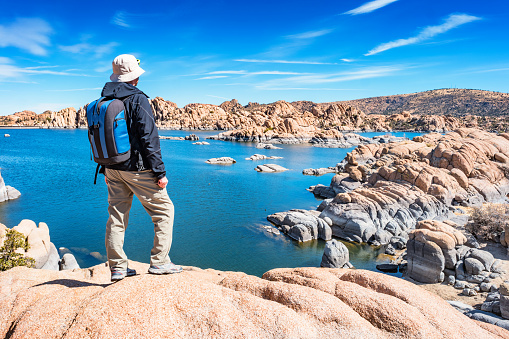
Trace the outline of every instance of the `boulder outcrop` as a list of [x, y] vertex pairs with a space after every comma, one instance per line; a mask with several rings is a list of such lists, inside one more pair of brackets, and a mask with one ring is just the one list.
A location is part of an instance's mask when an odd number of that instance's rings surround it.
[[25, 256], [35, 259], [35, 268], [42, 268], [58, 270], [59, 255], [55, 246], [51, 243], [48, 225], [42, 222], [38, 225], [34, 222], [25, 218], [16, 226], [12, 228], [14, 230], [23, 234], [26, 238], [28, 242], [29, 248], [25, 253]]
[[495, 259], [491, 253], [487, 251], [468, 247], [469, 243], [466, 237], [457, 229], [455, 224], [449, 221], [442, 223], [442, 222], [426, 220], [418, 223], [415, 230], [410, 232], [407, 244], [407, 258], [408, 262], [406, 275], [413, 280], [425, 283], [437, 283], [446, 280], [451, 285], [458, 289], [462, 289], [465, 295], [475, 295], [479, 292], [490, 292], [492, 287], [492, 280], [498, 278], [503, 271], [501, 267], [501, 261]]
[[322, 258], [321, 262], [320, 267], [337, 268], [350, 268], [354, 266], [349, 262], [349, 253], [348, 249], [342, 242], [332, 239], [333, 240], [327, 241]]
[[509, 135], [498, 135], [474, 129], [460, 129], [445, 135], [433, 133], [417, 137], [412, 141], [405, 141], [396, 143], [363, 145], [356, 148], [340, 163], [335, 166], [341, 173], [334, 176], [329, 187], [319, 185], [310, 187], [310, 192], [327, 199], [318, 209], [321, 213], [320, 218], [328, 217], [332, 222], [333, 235], [350, 241], [384, 243], [393, 236], [403, 236], [415, 227], [417, 222], [429, 219], [444, 220], [450, 217], [455, 205], [474, 206], [486, 202], [506, 202], [509, 188]]
[[[264, 140], [279, 139], [289, 142], [307, 142], [314, 137], [322, 145], [329, 147], [342, 147], [338, 132], [351, 131], [426, 131], [445, 132], [464, 127], [478, 127], [506, 132], [508, 130], [503, 115], [507, 105], [507, 94], [472, 90], [446, 89], [396, 96], [371, 98], [348, 101], [324, 103], [316, 103], [308, 101], [298, 101], [290, 103], [282, 101], [267, 104], [249, 103], [243, 107], [237, 100], [226, 101], [219, 105], [193, 103], [180, 108], [174, 103], [159, 97], [150, 100], [156, 122], [159, 128], [195, 130], [237, 130], [223, 138]], [[22, 126], [75, 127], [87, 127], [85, 107], [77, 109], [70, 107], [57, 112], [47, 111], [40, 114], [30, 111], [19, 112], [0, 118], [0, 124]], [[413, 96], [421, 98], [409, 105], [402, 103]]]
[[450, 225], [441, 222], [428, 220], [419, 222], [416, 226], [416, 229], [410, 232], [407, 244], [407, 258], [408, 262], [407, 271], [407, 275], [411, 278], [419, 282], [432, 283], [442, 282], [445, 278], [444, 269], [454, 270], [457, 263], [458, 253], [455, 248], [461, 246], [466, 242], [465, 236]]
[[262, 278], [234, 272], [224, 272], [187, 267], [182, 274], [161, 276], [144, 274], [149, 265], [133, 262], [128, 265], [142, 273], [113, 284], [109, 283], [109, 268], [103, 265], [81, 270], [56, 272], [30, 269], [19, 267], [0, 273], [0, 284], [3, 296], [0, 305], [0, 336], [14, 338], [49, 338], [60, 337], [73, 338], [96, 337], [150, 338], [163, 337], [181, 338], [228, 337], [263, 338], [460, 338], [508, 338], [509, 332], [492, 325], [473, 321], [457, 311], [440, 298], [412, 284], [400, 279], [368, 271], [318, 268], [278, 269], [265, 273]]
[[[11, 229], [18, 232], [24, 236], [28, 245], [28, 250], [21, 248], [16, 249], [16, 252], [35, 260], [35, 268], [37, 269], [57, 271], [62, 270], [70, 270], [80, 268], [73, 254], [67, 248], [61, 248], [61, 253], [51, 241], [50, 238], [49, 228], [47, 224], [41, 221], [38, 226], [33, 220], [24, 219], [16, 226]], [[6, 235], [9, 228], [0, 223], [0, 247], [3, 246]], [[61, 260], [60, 254], [64, 255]]]
[[332, 239], [331, 221], [327, 219], [318, 218], [319, 212], [297, 209], [284, 212], [276, 213], [268, 216], [267, 219], [279, 228], [278, 229], [292, 238], [300, 242], [304, 242], [316, 239], [321, 239], [327, 241]]
[[18, 190], [11, 186], [5, 185], [4, 179], [2, 177], [0, 171], [0, 203], [9, 200], [13, 200], [18, 198], [22, 195], [21, 194]]

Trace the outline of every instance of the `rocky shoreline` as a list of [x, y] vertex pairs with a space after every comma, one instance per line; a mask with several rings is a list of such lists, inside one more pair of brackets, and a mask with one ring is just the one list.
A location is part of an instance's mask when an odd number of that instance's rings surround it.
[[[480, 243], [463, 227], [469, 220], [461, 207], [480, 206], [486, 203], [500, 203], [507, 204], [509, 191], [509, 134], [498, 135], [475, 129], [459, 129], [444, 135], [432, 133], [415, 138], [411, 141], [382, 144], [361, 145], [348, 154], [346, 158], [335, 166], [329, 168], [339, 172], [332, 178], [330, 186], [319, 185], [310, 187], [309, 191], [324, 199], [316, 210], [291, 210], [270, 215], [266, 218], [281, 231], [299, 242], [321, 239], [327, 241], [326, 252], [330, 253], [329, 242], [333, 237], [352, 242], [368, 243], [375, 246], [386, 245], [386, 254], [395, 255], [394, 264], [379, 269], [401, 271], [407, 279], [430, 284], [443, 282], [469, 298], [480, 293], [485, 299], [481, 310], [494, 313], [471, 313], [477, 319], [494, 323], [509, 329], [509, 321], [505, 322], [499, 316], [509, 320], [509, 296], [505, 302], [503, 281], [509, 278], [507, 254], [496, 260], [490, 252], [479, 249]], [[339, 260], [340, 264], [335, 264], [328, 258], [326, 267], [342, 267], [344, 260]], [[507, 247], [504, 232], [499, 241]]]
[[358, 147], [350, 153], [336, 167], [340, 173], [334, 176], [329, 187], [319, 185], [308, 189], [316, 195], [326, 199], [317, 209], [319, 219], [328, 220], [334, 235], [349, 241], [366, 242], [385, 244], [391, 236], [408, 235], [408, 231], [414, 228], [418, 221], [430, 219], [445, 220], [452, 218], [457, 206], [477, 206], [485, 202], [506, 202], [509, 191], [509, 165], [509, 134], [498, 135], [474, 129], [460, 129], [445, 135], [433, 133], [402, 142], [364, 145]]

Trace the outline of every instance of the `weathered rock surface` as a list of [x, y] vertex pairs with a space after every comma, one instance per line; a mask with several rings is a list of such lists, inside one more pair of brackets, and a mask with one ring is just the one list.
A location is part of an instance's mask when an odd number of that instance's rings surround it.
[[465, 246], [467, 239], [462, 233], [455, 228], [455, 224], [449, 221], [443, 222], [426, 220], [418, 223], [415, 230], [410, 232], [407, 244], [407, 257], [408, 263], [407, 276], [416, 281], [427, 283], [435, 283], [443, 281], [445, 276], [452, 278], [455, 289], [464, 289], [464, 295], [474, 295], [478, 292], [491, 290], [490, 280], [497, 276], [498, 263], [490, 252]]
[[222, 157], [218, 158], [212, 158], [205, 161], [206, 163], [210, 164], [214, 164], [227, 165], [236, 163], [236, 160], [230, 157]]
[[[509, 136], [494, 134], [474, 129], [460, 129], [445, 135], [433, 133], [417, 137], [413, 140], [396, 143], [363, 145], [356, 148], [336, 167], [345, 172], [334, 176], [329, 187], [321, 185], [313, 186], [308, 189], [318, 196], [334, 199], [322, 208], [322, 217], [329, 217], [333, 223], [333, 235], [349, 240], [367, 242], [372, 240], [378, 229], [386, 230], [395, 236], [403, 234], [414, 228], [418, 221], [429, 219], [444, 220], [451, 216], [451, 206], [456, 205], [470, 206], [488, 202], [505, 201], [509, 190], [509, 181], [506, 176], [509, 172]], [[351, 184], [351, 181], [357, 182], [357, 186]]]
[[509, 319], [509, 283], [505, 282], [501, 284], [499, 289], [500, 293], [500, 306], [501, 316], [506, 319]]
[[408, 262], [407, 275], [416, 281], [428, 283], [436, 283], [444, 280], [444, 268], [455, 269], [457, 261], [457, 257], [456, 246], [461, 246], [466, 242], [466, 238], [458, 231], [451, 226], [441, 222], [428, 220], [419, 222], [416, 226], [416, 229], [410, 232], [407, 244], [407, 258]]
[[457, 311], [440, 298], [400, 279], [367, 271], [317, 268], [279, 269], [267, 272], [260, 278], [240, 273], [205, 270], [189, 267], [181, 274], [161, 276], [143, 274], [149, 266], [145, 264], [132, 262], [128, 265], [142, 273], [113, 284], [109, 283], [109, 270], [104, 264], [83, 270], [57, 272], [19, 268], [0, 273], [0, 284], [3, 296], [0, 302], [0, 336], [12, 338], [82, 338], [86, 337], [145, 338], [170, 337], [178, 338], [231, 337], [257, 338], [505, 338], [509, 333], [498, 327], [473, 321]]
[[333, 235], [350, 241], [365, 242], [372, 241], [378, 229], [385, 230], [393, 236], [397, 236], [408, 233], [409, 230], [413, 229], [418, 221], [443, 217], [449, 214], [447, 206], [434, 197], [426, 194], [416, 187], [404, 182], [396, 183], [385, 181], [378, 181], [373, 187], [361, 187], [349, 192], [338, 194], [323, 210], [320, 215], [321, 218], [328, 217], [332, 220]]
[[[64, 257], [62, 262], [60, 258], [59, 252], [54, 244], [50, 241], [50, 237], [48, 225], [41, 221], [38, 226], [34, 221], [25, 219], [12, 229], [22, 234], [26, 237], [29, 247], [27, 251], [23, 249], [18, 249], [16, 250], [28, 257], [35, 259], [35, 268], [37, 269], [58, 271], [63, 267], [71, 267], [65, 269], [79, 268], [76, 260], [69, 250], [62, 248]], [[3, 245], [6, 234], [9, 228], [2, 224], [0, 224], [0, 247]]]
[[318, 196], [322, 198], [329, 199], [336, 197], [337, 194], [349, 192], [362, 186], [362, 183], [351, 179], [349, 175], [344, 173], [341, 173], [336, 175], [332, 178], [329, 186], [321, 185], [321, 184], [314, 186], [309, 187], [307, 190]]
[[9, 200], [13, 200], [18, 198], [22, 195], [19, 191], [14, 188], [10, 186], [6, 186], [4, 180], [1, 175], [1, 171], [0, 173], [0, 202], [3, 202]]
[[310, 175], [319, 176], [330, 173], [334, 173], [337, 171], [336, 167], [329, 167], [327, 168], [322, 168], [312, 169], [314, 168], [305, 169], [301, 172], [305, 175]]
[[276, 164], [262, 164], [264, 165], [259, 165], [254, 169], [258, 172], [283, 172], [288, 170], [288, 169]]
[[[48, 224], [41, 222], [38, 227], [34, 221], [26, 219], [21, 221], [18, 225], [12, 228], [12, 229], [21, 233], [26, 236], [30, 247], [25, 253], [26, 256], [35, 259], [35, 264], [36, 268], [42, 268], [50, 258], [50, 255], [54, 252], [51, 245]], [[57, 261], [56, 269], [58, 270], [58, 259]], [[54, 268], [54, 264], [49, 266]]]
[[333, 240], [327, 241], [322, 258], [320, 266], [330, 268], [349, 268], [353, 266], [349, 262], [349, 252], [347, 247], [341, 242], [334, 239]]
[[60, 262], [60, 270], [68, 270], [79, 269], [80, 267], [76, 259], [72, 253], [65, 253], [62, 257], [61, 261]]
[[268, 216], [267, 219], [278, 227], [278, 229], [292, 238], [300, 242], [303, 242], [315, 239], [321, 239], [327, 241], [331, 239], [332, 235], [332, 231], [330, 227], [330, 220], [319, 218], [317, 211], [297, 210], [290, 210], [292, 211], [276, 213]]

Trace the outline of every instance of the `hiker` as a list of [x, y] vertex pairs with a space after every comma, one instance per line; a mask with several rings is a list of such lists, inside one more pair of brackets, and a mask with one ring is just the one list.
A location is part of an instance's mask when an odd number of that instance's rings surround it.
[[111, 281], [117, 281], [136, 274], [136, 270], [128, 268], [128, 260], [123, 248], [124, 236], [128, 221], [133, 195], [137, 197], [152, 219], [155, 233], [154, 240], [148, 272], [154, 274], [162, 274], [179, 273], [183, 268], [172, 263], [169, 256], [172, 239], [174, 212], [174, 206], [168, 195], [166, 188], [168, 181], [161, 153], [159, 137], [151, 107], [147, 95], [137, 88], [139, 77], [145, 72], [140, 66], [140, 62], [132, 55], [124, 54], [116, 57], [112, 63], [113, 73], [110, 77], [111, 82], [107, 82], [102, 91], [102, 97], [119, 99], [123, 101], [125, 109], [125, 116], [131, 152], [128, 160], [117, 164], [104, 166], [105, 179], [108, 189], [109, 217], [106, 227], [106, 247], [108, 260], [111, 272]]

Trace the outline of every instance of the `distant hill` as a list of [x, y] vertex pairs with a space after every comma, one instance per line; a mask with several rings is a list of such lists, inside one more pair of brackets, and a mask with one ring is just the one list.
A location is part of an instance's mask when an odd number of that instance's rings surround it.
[[[422, 92], [407, 94], [375, 97], [355, 100], [336, 102], [348, 106], [352, 106], [362, 111], [367, 114], [381, 114], [388, 115], [405, 111], [422, 115], [443, 115], [462, 116], [466, 115], [491, 116], [509, 115], [509, 93], [504, 93], [481, 90], [463, 89], [439, 89]], [[327, 105], [331, 103], [324, 103], [323, 105]]]

